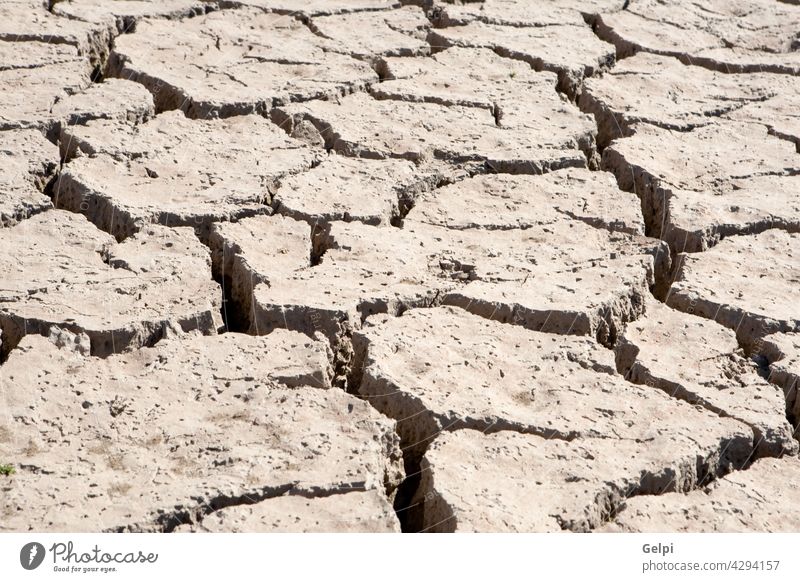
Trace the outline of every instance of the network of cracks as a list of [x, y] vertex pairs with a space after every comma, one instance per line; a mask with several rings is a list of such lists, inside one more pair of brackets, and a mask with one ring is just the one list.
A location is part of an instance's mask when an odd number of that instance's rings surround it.
[[797, 384], [800, 366], [800, 5], [774, 0], [704, 0], [670, 3], [653, 0], [492, 0], [458, 3], [385, 0], [63, 0], [0, 0], [0, 157], [0, 531], [482, 531], [798, 531], [800, 517], [785, 505], [800, 502]]

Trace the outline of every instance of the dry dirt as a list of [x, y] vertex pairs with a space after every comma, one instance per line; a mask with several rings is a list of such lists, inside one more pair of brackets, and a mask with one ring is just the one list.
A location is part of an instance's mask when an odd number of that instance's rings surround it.
[[323, 532], [798, 531], [800, 398], [800, 4], [776, 0], [478, 0], [0, 0], [0, 531]]

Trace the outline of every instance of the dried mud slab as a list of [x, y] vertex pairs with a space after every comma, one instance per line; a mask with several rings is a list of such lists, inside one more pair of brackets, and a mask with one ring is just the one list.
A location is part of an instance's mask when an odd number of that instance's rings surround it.
[[728, 237], [712, 249], [700, 254], [683, 254], [678, 257], [675, 278], [667, 298], [667, 304], [677, 309], [711, 319], [735, 331], [740, 342], [747, 348], [752, 348], [759, 339], [771, 333], [800, 331], [800, 312], [797, 301], [798, 269], [798, 246], [800, 235], [772, 229], [758, 235]]
[[[647, 53], [640, 53], [623, 60], [601, 77], [588, 79], [578, 102], [582, 110], [594, 114], [599, 127], [598, 142], [603, 148], [616, 138], [632, 135], [636, 123], [648, 123], [665, 129], [688, 131], [698, 127], [713, 124], [720, 118], [747, 108], [751, 104], [761, 105], [791, 86], [790, 82], [770, 74], [727, 74], [685, 64], [675, 58]], [[736, 119], [747, 120], [746, 114]]]
[[648, 234], [665, 240], [675, 252], [702, 252], [729, 235], [757, 233], [772, 228], [780, 228], [793, 232], [800, 231], [800, 200], [796, 194], [800, 179], [797, 154], [792, 144], [768, 134], [766, 127], [750, 124], [725, 122], [699, 127], [689, 132], [676, 132], [646, 124], [637, 124], [633, 137], [617, 140], [603, 151], [603, 167], [615, 173], [621, 189], [636, 192], [640, 199]]
[[603, 15], [599, 18], [597, 30], [600, 37], [616, 45], [618, 57], [625, 57], [639, 51], [649, 52], [677, 57], [689, 64], [695, 64], [726, 73], [770, 72], [796, 75], [800, 73], [800, 55], [797, 51], [797, 23], [800, 18], [800, 7], [778, 2], [763, 2], [756, 0], [704, 0], [676, 7], [656, 0], [642, 0], [629, 5], [626, 10]]
[[270, 499], [251, 505], [243, 505], [221, 509], [205, 516], [199, 524], [191, 526], [179, 526], [175, 532], [251, 533], [400, 533], [400, 524], [392, 507], [384, 494], [376, 490], [362, 492], [358, 491], [321, 497], [306, 497], [287, 495]]
[[387, 10], [400, 7], [402, 3], [398, 0], [307, 0], [300, 4], [293, 0], [220, 0], [220, 6], [226, 8], [248, 6], [279, 14], [301, 18], [339, 14], [345, 14], [369, 11]]
[[[6, 0], [0, 3], [0, 41], [27, 42], [31, 41], [73, 47], [79, 55], [88, 58], [93, 67], [100, 68], [108, 55], [108, 49], [113, 33], [107, 22], [91, 23], [58, 16], [48, 11], [46, 2], [39, 0]], [[24, 46], [19, 46], [18, 50], [27, 50]]]
[[0, 85], [14, 89], [6, 92], [3, 111], [0, 115], [0, 130], [20, 128], [35, 128], [49, 133], [53, 138], [57, 137], [56, 124], [81, 124], [93, 119], [121, 119], [133, 123], [142, 121], [153, 115], [152, 97], [140, 85], [124, 80], [111, 80], [101, 83], [92, 83], [90, 76], [91, 70], [88, 60], [79, 56], [74, 48], [67, 45], [42, 42], [0, 42]]
[[[409, 307], [429, 304], [471, 278], [500, 276], [522, 280], [531, 261], [527, 256], [532, 241], [522, 232], [494, 238], [481, 232], [466, 232], [410, 223], [403, 229], [377, 228], [357, 223], [333, 222], [311, 242], [309, 224], [274, 216], [249, 218], [237, 224], [217, 225], [211, 243], [215, 257], [225, 254], [222, 270], [230, 277], [234, 300], [240, 305], [239, 312], [249, 314], [247, 324], [252, 332], [264, 333], [277, 327], [299, 330], [311, 335], [320, 331], [335, 343], [374, 313], [399, 314]], [[315, 255], [319, 258], [312, 264], [311, 257]]]
[[795, 77], [787, 77], [777, 94], [761, 102], [750, 103], [726, 115], [727, 118], [737, 121], [757, 123], [767, 126], [771, 134], [795, 144], [796, 149], [800, 154], [800, 101], [800, 80]]
[[765, 358], [769, 366], [769, 381], [780, 387], [785, 395], [787, 406], [787, 412], [791, 420], [797, 425], [800, 414], [800, 401], [797, 397], [800, 386], [800, 334], [775, 333], [767, 336], [755, 345], [755, 352]]
[[583, 80], [614, 64], [614, 46], [599, 39], [588, 25], [576, 22], [580, 15], [571, 12], [574, 23], [531, 26], [504, 26], [475, 21], [463, 25], [431, 30], [429, 41], [434, 49], [455, 46], [474, 48], [488, 48], [502, 56], [526, 62], [538, 71], [550, 71], [558, 74], [558, 89], [571, 97], [579, 95]]
[[487, 0], [480, 2], [469, 2], [461, 4], [440, 3], [433, 12], [434, 22], [441, 28], [467, 24], [476, 21], [488, 24], [515, 27], [540, 27], [558, 25], [567, 25], [580, 26], [584, 25], [584, 20], [580, 12], [569, 5], [576, 3], [562, 2], [548, 2], [547, 9], [521, 0]]
[[[89, 87], [91, 82], [88, 62], [80, 58], [63, 63], [30, 67], [8, 68], [0, 71], [0, 86], [4, 86], [4, 104], [0, 117], [0, 130], [36, 128], [42, 130], [48, 130], [53, 120], [51, 108], [60, 101]], [[2, 43], [8, 46], [8, 54], [16, 52], [17, 45], [24, 47], [29, 43]], [[0, 62], [6, 63], [10, 60], [0, 55]]]
[[415, 6], [407, 6], [398, 10], [380, 11], [370, 11], [314, 17], [310, 22], [311, 29], [317, 34], [338, 44], [331, 49], [361, 59], [368, 59], [380, 56], [389, 56], [406, 57], [430, 54], [430, 45], [425, 41], [430, 24], [422, 9]]
[[281, 179], [272, 199], [272, 206], [277, 213], [316, 225], [322, 225], [331, 221], [356, 221], [372, 225], [388, 225], [396, 222], [420, 194], [433, 188], [443, 178], [439, 172], [420, 168], [407, 160], [394, 159], [374, 160], [354, 158], [331, 154], [318, 165], [306, 172]]
[[558, 25], [582, 25], [601, 12], [612, 12], [623, 9], [624, 0], [555, 0], [548, 2], [545, 7], [522, 0], [484, 0], [479, 2], [468, 2], [461, 4], [439, 3], [432, 12], [433, 19], [439, 27], [453, 26], [475, 21], [504, 26], [523, 27], [538, 27]]
[[52, 5], [52, 13], [72, 19], [99, 24], [113, 25], [118, 34], [126, 34], [135, 32], [138, 21], [144, 18], [161, 18], [175, 20], [204, 14], [216, 6], [213, 2], [198, 0], [116, 0], [112, 2], [101, 0], [59, 0]]
[[165, 20], [149, 20], [138, 23], [136, 34], [119, 36], [109, 60], [111, 75], [140, 82], [152, 92], [158, 110], [182, 109], [191, 118], [225, 117], [267, 111], [278, 104], [343, 95], [378, 79], [368, 64], [330, 50], [335, 43], [316, 35], [295, 18], [245, 9], [215, 12], [183, 21], [179, 26]]
[[154, 116], [155, 112], [152, 95], [139, 84], [129, 81], [111, 78], [99, 83], [94, 83], [84, 90], [61, 99], [53, 105], [51, 113], [63, 125], [83, 125], [90, 121], [99, 119], [120, 121], [133, 125], [144, 122]]
[[355, 333], [353, 341], [363, 373], [358, 393], [384, 414], [397, 420], [397, 428], [405, 453], [418, 460], [438, 433], [467, 428], [486, 433], [507, 430], [537, 435], [546, 439], [570, 440], [588, 438], [642, 442], [650, 440], [656, 451], [672, 442], [695, 443], [692, 438], [720, 439], [718, 431], [724, 424], [738, 435], [748, 432], [747, 441], [737, 442], [735, 455], [749, 455], [753, 445], [752, 430], [735, 420], [718, 420], [715, 414], [698, 410], [659, 391], [631, 384], [615, 372], [613, 354], [590, 339], [541, 333], [486, 320], [452, 307], [411, 310], [399, 318], [384, 319]]
[[87, 334], [90, 338], [92, 354], [103, 356], [152, 343], [162, 337], [168, 327], [176, 327], [214, 335], [221, 324], [219, 288], [211, 278], [211, 263], [207, 250], [196, 238], [191, 230], [151, 226], [122, 244], [115, 244], [113, 238], [99, 230], [81, 216], [58, 210], [51, 210], [34, 216], [10, 228], [0, 230], [0, 280], [4, 281], [0, 299], [0, 326], [2, 330], [2, 351], [5, 356], [26, 334], [48, 334], [53, 326]]
[[[559, 223], [532, 228], [510, 230], [500, 235], [493, 231], [445, 229], [448, 246], [439, 264], [442, 269], [455, 271], [453, 277], [468, 284], [450, 292], [442, 299], [446, 303], [459, 306], [481, 316], [542, 331], [593, 336], [602, 343], [613, 343], [619, 324], [637, 317], [642, 311], [644, 298], [656, 281], [656, 273], [668, 268], [669, 257], [665, 248], [655, 240], [594, 228], [578, 220], [565, 220]], [[441, 229], [431, 228], [427, 231], [434, 237], [440, 236]], [[422, 224], [415, 229], [426, 232]]]
[[[304, 246], [297, 245], [284, 257], [290, 266], [286, 269], [270, 262], [276, 243], [275, 217], [259, 217], [242, 230], [232, 226], [211, 244], [215, 250], [226, 246], [235, 257], [227, 268], [241, 313], [249, 314], [246, 323], [252, 333], [264, 333], [281, 326], [312, 335], [320, 331], [335, 344], [375, 313], [402, 314], [406, 309], [440, 302], [461, 305], [479, 315], [546, 331], [591, 335], [612, 344], [618, 325], [640, 315], [649, 286], [654, 284], [655, 261], [669, 262], [669, 252], [654, 240], [596, 229], [578, 220], [533, 228], [498, 231], [444, 228], [407, 219], [402, 229], [374, 227], [358, 223], [333, 222], [314, 238], [311, 264]], [[306, 240], [310, 227], [297, 222], [295, 240]]]
[[0, 40], [0, 71], [19, 69], [29, 69], [51, 65], [62, 65], [69, 66], [76, 63], [88, 64], [84, 58], [80, 57], [76, 48], [65, 44], [54, 44], [43, 41], [36, 41], [16, 42], [12, 40]]
[[793, 437], [793, 430], [786, 419], [787, 404], [780, 389], [759, 376], [755, 362], [746, 359], [739, 348], [735, 333], [712, 321], [676, 311], [654, 301], [649, 301], [646, 316], [629, 324], [615, 347], [617, 367], [631, 382], [662, 390], [671, 396], [700, 406], [723, 417], [730, 417], [749, 425], [754, 431], [756, 455], [777, 456], [797, 453], [799, 447]]
[[325, 154], [287, 136], [266, 119], [256, 115], [241, 116], [229, 119], [201, 121], [187, 119], [180, 111], [162, 113], [147, 123], [136, 126], [111, 122], [93, 122], [84, 127], [67, 127], [62, 129], [61, 140], [62, 153], [68, 157], [87, 152], [64, 167], [54, 190], [54, 202], [59, 207], [84, 214], [99, 227], [121, 240], [144, 228], [149, 223], [195, 227], [203, 240], [207, 238], [211, 223], [269, 212], [270, 189], [281, 176], [310, 169]]
[[231, 288], [240, 313], [248, 314], [246, 323], [252, 333], [267, 333], [276, 327], [301, 331], [311, 336], [321, 332], [335, 345], [373, 313], [399, 314], [410, 306], [428, 305], [466, 275], [457, 261], [448, 260], [460, 239], [445, 239], [450, 231], [426, 227], [419, 229], [378, 228], [358, 223], [333, 222], [311, 242], [311, 226], [287, 217], [254, 217], [235, 225], [217, 225], [211, 243], [215, 258], [225, 252], [224, 268], [231, 278]]
[[619, 190], [612, 175], [604, 172], [594, 172], [584, 169], [564, 169], [537, 176], [515, 175], [482, 175], [460, 181], [422, 194], [415, 200], [413, 208], [407, 216], [408, 222], [416, 222], [456, 229], [509, 230], [546, 226], [576, 220], [600, 228], [636, 235], [644, 235], [644, 225], [638, 207], [638, 200], [633, 194]]
[[[393, 423], [356, 398], [338, 390], [323, 390], [295, 384], [324, 372], [317, 358], [305, 360], [299, 346], [316, 355], [321, 349], [299, 334], [279, 333], [262, 339], [230, 334], [212, 337], [190, 336], [162, 342], [155, 346], [102, 360], [52, 346], [46, 338], [27, 338], [3, 366], [3, 385], [16, 387], [4, 396], [9, 413], [2, 420], [7, 437], [0, 446], [3, 456], [19, 467], [15, 475], [3, 483], [2, 528], [8, 531], [42, 530], [55, 531], [169, 531], [181, 523], [194, 523], [216, 509], [252, 503], [287, 494], [313, 497], [360, 491], [376, 491], [391, 495], [403, 475]], [[285, 378], [295, 387], [280, 386]]]
[[506, 98], [512, 100], [525, 92], [534, 92], [544, 103], [555, 104], [558, 109], [569, 110], [563, 107], [563, 100], [554, 91], [556, 79], [553, 73], [533, 71], [527, 64], [501, 57], [489, 49], [469, 49], [454, 47], [437, 53], [428, 58], [412, 58], [390, 57], [379, 60], [378, 66], [382, 73], [383, 81], [370, 87], [371, 94], [379, 99], [435, 103], [450, 106], [480, 107], [489, 110], [494, 110], [498, 99]]
[[0, 132], [0, 200], [0, 228], [16, 225], [18, 222], [52, 207], [51, 199], [43, 193], [44, 188], [53, 177], [58, 166], [59, 158], [57, 147], [51, 143], [37, 130], [13, 130]]
[[476, 107], [485, 109], [491, 113], [497, 126], [509, 130], [519, 131], [526, 130], [526, 134], [536, 136], [551, 147], [564, 148], [559, 141], [582, 150], [593, 167], [596, 155], [594, 139], [596, 128], [592, 119], [576, 110], [574, 106], [555, 91], [557, 76], [552, 73], [534, 71], [525, 63], [502, 57], [487, 49], [468, 49], [456, 47], [436, 53], [432, 58], [385, 58], [377, 67], [386, 80], [369, 88], [375, 98], [463, 107]]
[[[701, 432], [687, 429], [685, 416], [672, 425], [655, 424], [667, 434], [659, 435], [654, 431], [647, 440], [579, 438], [569, 442], [507, 431], [487, 435], [479, 431], [465, 430], [443, 433], [431, 445], [422, 462], [422, 481], [416, 501], [424, 504], [423, 532], [531, 532], [588, 531], [601, 525], [629, 496], [645, 494], [659, 495], [672, 491], [687, 491], [702, 483], [708, 472], [726, 471], [733, 449], [741, 448], [748, 436], [742, 433], [739, 424], [729, 419], [704, 419], [700, 414], [695, 421], [705, 429]], [[685, 406], [677, 415], [696, 412], [690, 406]]]
[[[553, 131], [542, 126], [535, 132], [531, 128], [498, 126], [491, 111], [480, 108], [378, 99], [359, 93], [342, 98], [339, 102], [317, 101], [278, 107], [271, 117], [288, 133], [295, 136], [312, 123], [328, 148], [347, 156], [379, 159], [400, 158], [415, 161], [441, 160], [458, 164], [473, 163], [486, 166], [493, 171], [508, 173], [539, 173], [565, 167], [586, 167], [587, 160], [580, 148], [588, 139], [593, 143], [593, 137], [584, 122], [577, 133], [569, 129], [553, 135]], [[580, 123], [582, 117], [576, 113], [574, 119]]]
[[800, 114], [796, 113], [800, 110], [800, 81], [794, 87], [763, 102], [749, 104], [727, 115], [728, 118], [738, 121], [745, 121], [762, 124], [768, 127], [771, 134], [794, 143], [798, 153], [800, 153]]
[[461, 288], [447, 292], [441, 302], [459, 307], [484, 318], [522, 326], [528, 329], [550, 333], [588, 336], [607, 346], [613, 345], [622, 324], [636, 319], [641, 316], [645, 299], [654, 283], [650, 264], [653, 260], [632, 258], [622, 260], [590, 261], [574, 266], [555, 264], [556, 272], [546, 267], [533, 272], [528, 278], [517, 281], [474, 281]]
[[92, 84], [82, 70], [84, 65], [78, 64], [71, 73], [59, 64], [56, 71], [46, 67], [0, 71], [0, 82], [16, 86], [8, 113], [0, 117], [0, 129], [25, 128], [37, 128], [55, 139], [59, 132], [59, 127], [86, 123], [92, 120], [107, 119], [133, 124], [145, 121], [154, 115], [153, 97], [140, 85], [126, 80], [110, 79], [102, 83]]
[[449, 262], [467, 275], [460, 278], [468, 283], [464, 286], [447, 292], [441, 302], [460, 307], [482, 317], [549, 333], [587, 335], [606, 345], [613, 345], [623, 323], [637, 319], [644, 311], [644, 302], [653, 287], [663, 284], [662, 277], [670, 268], [669, 249], [655, 240], [597, 229], [577, 220], [558, 223], [522, 230], [502, 231], [490, 237], [480, 231], [457, 231], [458, 235], [450, 235], [454, 243]]
[[747, 532], [776, 532], [795, 533], [800, 526], [797, 512], [792, 510], [800, 501], [796, 495], [800, 484], [800, 461], [795, 457], [785, 457], [780, 459], [762, 459], [755, 462], [748, 470], [735, 472], [713, 483], [703, 490], [693, 491], [686, 494], [674, 493], [658, 496], [643, 496], [630, 499], [623, 510], [603, 531], [620, 532], [713, 532], [724, 533]]
[[[412, 306], [429, 305], [440, 295], [458, 284], [440, 265], [443, 242], [428, 233], [420, 233], [405, 229], [379, 228], [356, 223], [335, 222], [313, 242], [316, 249], [326, 249], [318, 264], [299, 269], [254, 288], [251, 333], [266, 333], [275, 328], [284, 328], [301, 331], [312, 336], [317, 333], [323, 333], [336, 349], [349, 350], [346, 342], [341, 342], [369, 316], [376, 313], [398, 314]], [[342, 354], [346, 363], [350, 354]]]
[[466, 285], [447, 292], [440, 301], [456, 305], [481, 316], [546, 332], [590, 335], [607, 344], [613, 344], [619, 326], [643, 313], [643, 300], [669, 269], [670, 255], [664, 244], [638, 235], [644, 230], [635, 203], [615, 186], [611, 175], [580, 169], [566, 169], [539, 176], [484, 175], [466, 179], [421, 195], [403, 222], [406, 229], [425, 231], [425, 227], [442, 227], [451, 232], [441, 235], [439, 228], [427, 228], [430, 233], [449, 242], [448, 251], [440, 263], [450, 267]]
[[582, 110], [594, 114], [598, 124], [598, 144], [604, 148], [614, 139], [633, 134], [636, 123], [647, 123], [671, 130], [686, 131], [702, 126], [716, 123], [719, 119], [760, 124], [766, 126], [773, 135], [792, 142], [800, 148], [800, 80], [791, 76], [778, 76], [768, 73], [725, 73], [685, 64], [675, 58], [647, 53], [640, 53], [623, 60], [601, 77], [588, 79], [578, 102]]

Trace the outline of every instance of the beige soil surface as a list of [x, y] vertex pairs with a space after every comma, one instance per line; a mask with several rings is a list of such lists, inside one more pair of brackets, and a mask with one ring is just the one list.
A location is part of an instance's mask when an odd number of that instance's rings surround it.
[[0, 0], [0, 531], [295, 532], [678, 532], [796, 531], [800, 397], [800, 4], [776, 0], [425, 0]]

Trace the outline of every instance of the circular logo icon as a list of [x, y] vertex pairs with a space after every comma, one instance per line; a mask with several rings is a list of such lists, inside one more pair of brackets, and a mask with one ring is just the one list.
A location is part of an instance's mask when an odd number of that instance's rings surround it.
[[20, 552], [20, 562], [23, 568], [27, 570], [33, 570], [40, 566], [45, 557], [45, 549], [43, 545], [37, 542], [30, 542], [23, 546]]

